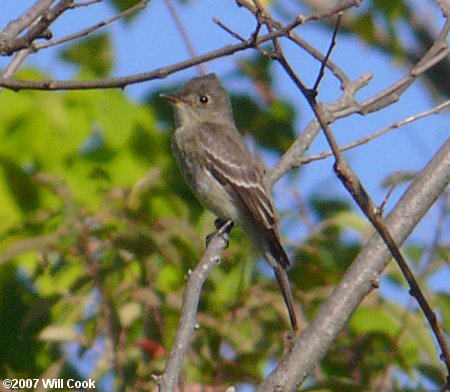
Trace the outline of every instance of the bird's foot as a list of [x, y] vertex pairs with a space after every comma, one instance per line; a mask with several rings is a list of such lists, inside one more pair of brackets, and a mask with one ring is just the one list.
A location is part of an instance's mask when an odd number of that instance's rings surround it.
[[206, 246], [207, 246], [214, 235], [222, 236], [226, 242], [226, 248], [228, 245], [229, 240], [230, 236], [230, 232], [234, 226], [234, 222], [231, 220], [225, 220], [218, 218], [215, 221], [216, 232], [207, 235], [206, 240]]

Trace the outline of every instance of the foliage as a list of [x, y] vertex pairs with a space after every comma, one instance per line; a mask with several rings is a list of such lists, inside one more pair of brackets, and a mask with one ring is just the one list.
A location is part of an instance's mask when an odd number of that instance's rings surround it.
[[[212, 230], [213, 215], [206, 213], [193, 197], [175, 165], [170, 149], [171, 112], [152, 90], [144, 103], [134, 102], [120, 91], [93, 90], [58, 93], [22, 91], [18, 93], [3, 90], [0, 95], [0, 200], [0, 378], [89, 377], [102, 381], [112, 373], [116, 384], [135, 390], [150, 390], [154, 385], [151, 375], [162, 371], [176, 330], [186, 275], [202, 255], [205, 236]], [[220, 385], [261, 382], [271, 362], [281, 357], [289, 344], [283, 345], [283, 334], [289, 324], [278, 289], [239, 230], [235, 229], [220, 265], [211, 274], [202, 295], [196, 334], [183, 371], [184, 384]], [[402, 390], [401, 379], [409, 378], [419, 388], [443, 382], [435, 346], [421, 313], [413, 306], [402, 306], [374, 293], [357, 310], [305, 390], [362, 391], [381, 389], [388, 379], [392, 390]], [[295, 262], [290, 274], [296, 298], [307, 321], [311, 320], [359, 251], [371, 231], [369, 224], [340, 199], [311, 196], [305, 203], [314, 227], [300, 246], [290, 250]], [[236, 92], [232, 97], [239, 126], [264, 148], [280, 154], [294, 141], [296, 113], [291, 102], [271, 98], [273, 83], [271, 66], [257, 57], [242, 61], [238, 75], [258, 82], [257, 97]], [[71, 46], [60, 53], [61, 58], [79, 66], [79, 78], [109, 75], [113, 65], [113, 51], [108, 35], [100, 35]], [[450, 330], [450, 295], [428, 291], [431, 304], [441, 311], [445, 330]], [[387, 15], [390, 28], [403, 13], [402, 2], [374, 1], [373, 7]], [[429, 276], [444, 264], [444, 250], [438, 248], [425, 272], [419, 278], [426, 288]], [[399, 272], [392, 265], [387, 272], [390, 284], [405, 291]], [[410, 244], [406, 250], [417, 265], [425, 250], [421, 244]], [[375, 23], [370, 8], [354, 25]], [[28, 78], [51, 78], [29, 68], [21, 73]], [[96, 361], [87, 374], [82, 365], [92, 354]], [[371, 31], [354, 31], [371, 43]], [[123, 10], [130, 2], [114, 1], [114, 6]], [[107, 384], [98, 388], [109, 390]]]

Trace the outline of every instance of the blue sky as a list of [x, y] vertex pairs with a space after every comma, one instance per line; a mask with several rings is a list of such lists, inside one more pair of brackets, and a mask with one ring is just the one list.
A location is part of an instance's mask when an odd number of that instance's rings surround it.
[[[380, 186], [383, 179], [396, 171], [417, 171], [422, 169], [448, 136], [448, 113], [432, 116], [391, 132], [379, 139], [346, 153], [346, 157], [376, 202], [380, 204], [386, 192]], [[114, 71], [114, 75], [126, 75], [146, 71], [185, 60], [188, 54], [163, 1], [153, 0], [131, 25], [118, 22], [107, 27], [112, 33], [117, 55]], [[248, 36], [253, 30], [255, 22], [245, 9], [236, 7], [234, 2], [222, 0], [192, 1], [189, 6], [177, 6], [179, 14], [196, 50], [200, 54], [236, 41], [212, 22], [213, 16], [218, 18], [244, 36]], [[331, 58], [352, 78], [356, 78], [367, 72], [373, 73], [373, 80], [358, 94], [358, 98], [364, 99], [392, 84], [408, 71], [383, 53], [375, 51], [353, 37], [341, 35]], [[401, 97], [399, 102], [377, 113], [364, 117], [355, 115], [332, 125], [332, 129], [339, 143], [345, 144], [402, 119], [433, 107], [435, 104], [420, 80]], [[332, 171], [333, 160], [331, 158], [304, 166], [299, 177], [298, 189], [305, 195], [316, 193], [350, 199]], [[54, 24], [52, 31], [56, 39], [116, 14], [111, 7], [101, 4], [69, 12]], [[290, 99], [299, 109], [298, 132], [311, 120], [312, 115], [303, 98], [283, 72], [278, 67], [275, 74], [277, 90], [282, 97]], [[74, 76], [76, 69], [63, 64], [56, 59], [56, 49], [48, 49], [29, 56], [26, 64], [36, 66], [60, 79], [66, 79]], [[287, 44], [285, 49], [290, 61], [302, 79], [308, 84], [314, 82], [319, 65], [296, 47]], [[230, 90], [248, 90], [251, 86], [242, 86], [242, 82], [233, 78], [231, 73], [237, 60], [246, 54], [218, 59], [206, 64], [207, 71], [217, 73]], [[160, 88], [177, 81], [181, 82], [197, 75], [197, 70], [193, 68], [170, 76], [165, 80], [158, 80], [127, 87], [126, 92], [135, 99], [142, 98], [151, 88]], [[298, 28], [296, 33], [323, 52], [330, 42], [330, 32], [323, 30], [317, 23], [312, 22]], [[17, 16], [35, 1], [23, 0], [19, 2], [2, 2], [0, 17], [0, 26]], [[433, 235], [432, 229], [437, 213], [434, 208], [413, 233], [414, 238], [429, 244]], [[331, 103], [340, 93], [339, 87], [333, 78], [328, 74], [322, 84], [318, 99]], [[289, 206], [290, 200], [281, 181], [274, 189], [280, 209]], [[321, 134], [311, 146], [310, 153], [320, 152], [329, 148]], [[436, 29], [442, 24], [436, 9], [423, 10], [423, 17], [435, 21]], [[387, 204], [387, 212], [401, 195], [405, 187], [400, 185]], [[276, 157], [265, 155], [269, 166], [274, 164]], [[0, 58], [0, 67], [4, 67], [11, 58]], [[450, 280], [449, 270], [442, 284]], [[294, 237], [302, 236], [304, 231], [300, 230]]]

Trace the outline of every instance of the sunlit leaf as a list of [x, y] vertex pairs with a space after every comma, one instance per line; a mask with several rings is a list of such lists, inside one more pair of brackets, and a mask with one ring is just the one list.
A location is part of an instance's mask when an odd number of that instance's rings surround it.
[[53, 341], [72, 342], [77, 340], [77, 334], [72, 326], [50, 325], [40, 332], [40, 339], [48, 341]]
[[359, 307], [353, 315], [349, 323], [350, 327], [358, 334], [374, 332], [381, 332], [393, 337], [397, 335], [399, 331], [400, 325], [399, 321], [394, 318], [383, 309], [375, 309], [367, 307]]
[[179, 288], [182, 283], [184, 283], [184, 274], [182, 270], [176, 265], [166, 264], [160, 270], [159, 274], [157, 278], [157, 285], [158, 289], [164, 292], [171, 291]]
[[82, 70], [86, 70], [94, 74], [99, 77], [103, 76], [107, 76], [110, 72], [114, 63], [114, 58], [113, 51], [110, 40], [109, 34], [105, 33], [96, 33], [79, 40], [62, 50], [59, 55], [62, 60], [66, 62], [80, 66]]

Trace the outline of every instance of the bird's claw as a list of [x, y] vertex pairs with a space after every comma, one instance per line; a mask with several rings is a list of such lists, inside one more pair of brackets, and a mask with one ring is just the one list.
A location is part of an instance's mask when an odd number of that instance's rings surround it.
[[207, 247], [209, 243], [214, 235], [222, 236], [224, 240], [226, 243], [226, 247], [228, 247], [229, 240], [231, 231], [234, 226], [234, 222], [231, 220], [222, 220], [224, 219], [217, 218], [215, 221], [216, 232], [210, 234], [206, 236], [206, 245]]

